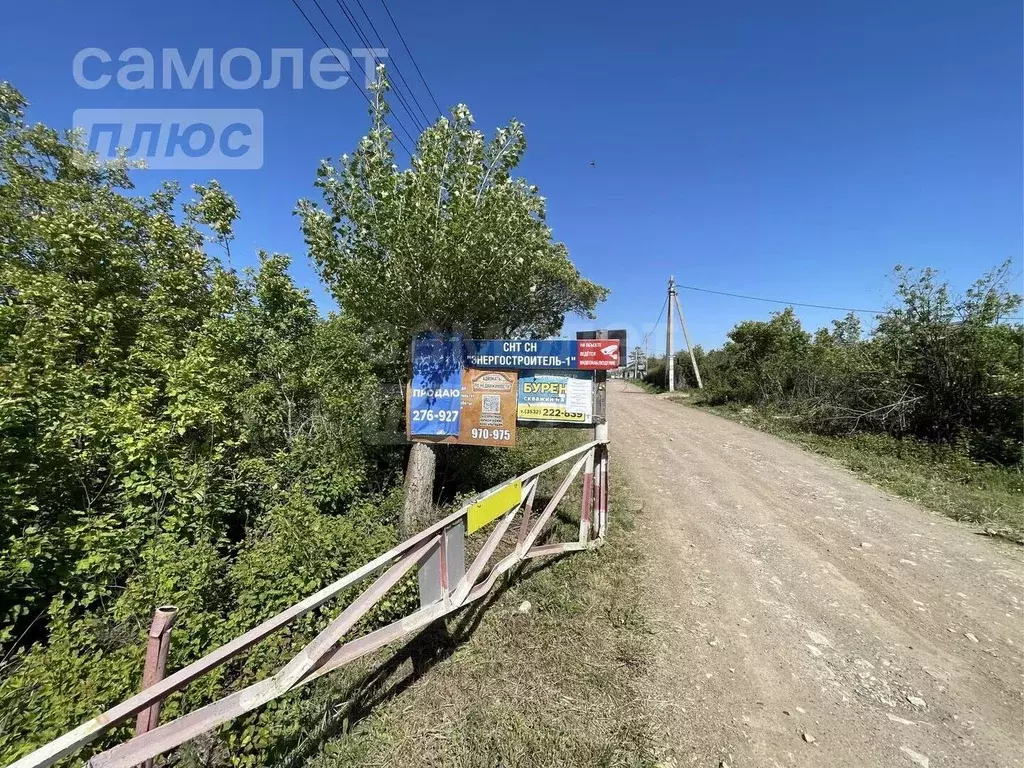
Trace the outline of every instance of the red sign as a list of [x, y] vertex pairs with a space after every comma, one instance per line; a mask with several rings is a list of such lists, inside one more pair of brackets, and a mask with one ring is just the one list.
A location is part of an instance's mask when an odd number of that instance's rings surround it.
[[577, 340], [578, 368], [596, 370], [611, 370], [619, 367], [619, 342], [614, 339], [596, 339], [592, 340]]

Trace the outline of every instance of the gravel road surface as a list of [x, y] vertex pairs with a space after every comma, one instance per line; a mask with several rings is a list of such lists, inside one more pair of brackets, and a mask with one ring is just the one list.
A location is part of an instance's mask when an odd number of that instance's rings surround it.
[[707, 413], [652, 396], [623, 381], [609, 383], [609, 417], [614, 471], [643, 502], [642, 525], [651, 546], [647, 582], [655, 630], [656, 661], [651, 671], [650, 700], [662, 717], [668, 766], [1024, 766], [1024, 663], [1024, 552], [1018, 547], [978, 535], [972, 529], [910, 504], [793, 445]]

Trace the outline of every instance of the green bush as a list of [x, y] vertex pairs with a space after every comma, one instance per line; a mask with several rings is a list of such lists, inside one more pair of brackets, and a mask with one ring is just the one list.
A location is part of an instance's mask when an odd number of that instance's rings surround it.
[[[259, 267], [241, 275], [224, 268], [208, 248], [229, 249], [236, 207], [216, 183], [194, 189], [198, 198], [180, 207], [172, 184], [147, 197], [131, 196], [127, 174], [115, 167], [89, 169], [76, 162], [72, 141], [43, 126], [25, 124], [21, 96], [0, 84], [0, 323], [0, 602], [0, 763], [10, 761], [139, 690], [147, 627], [156, 604], [179, 607], [170, 666], [181, 667], [393, 545], [398, 504], [391, 490], [401, 469], [402, 450], [372, 443], [387, 410], [368, 337], [343, 316], [322, 317], [308, 295], [294, 286], [285, 256], [260, 254]], [[170, 718], [277, 668], [303, 637], [311, 637], [328, 619], [317, 612], [254, 652], [170, 698], [163, 709]], [[282, 727], [270, 708], [236, 727], [258, 729], [233, 752], [236, 762], [258, 764], [255, 750]], [[386, 622], [404, 608], [411, 593], [408, 585], [366, 622]], [[98, 748], [124, 737], [116, 731], [94, 745]], [[239, 742], [234, 726], [225, 739]]]
[[[380, 311], [385, 298], [406, 309], [422, 292], [394, 271], [392, 243], [412, 262], [426, 252], [413, 241], [452, 226], [445, 216], [395, 217], [382, 232], [378, 215], [341, 224], [310, 202], [299, 206], [310, 246], [328, 275], [349, 284], [355, 273], [337, 267], [353, 254], [335, 249], [348, 238], [366, 259], [363, 278], [385, 263], [395, 290], [357, 288], [345, 313], [325, 316], [290, 277], [288, 256], [260, 253], [257, 268], [237, 273], [220, 260], [231, 253], [237, 205], [216, 181], [191, 187], [195, 197], [183, 203], [174, 183], [146, 196], [132, 194], [129, 174], [121, 164], [89, 165], [76, 136], [25, 122], [26, 100], [7, 83], [0, 83], [0, 581], [0, 762], [6, 764], [139, 690], [147, 631], [155, 605], [178, 606], [169, 667], [179, 669], [395, 545], [402, 505], [401, 478], [406, 449], [400, 433], [405, 352], [411, 328], [394, 333], [394, 313]], [[542, 220], [543, 201], [532, 187], [506, 183], [526, 143], [516, 123], [483, 154], [464, 106], [454, 111], [459, 139], [470, 152], [454, 167], [442, 152], [453, 127], [440, 121], [429, 128], [414, 169], [395, 175], [374, 149], [384, 137], [379, 119], [357, 153], [371, 165], [383, 201], [397, 179], [412, 196], [442, 200], [432, 184], [457, 185], [458, 222], [485, 222], [477, 249], [532, 243], [518, 267], [530, 281], [491, 280], [496, 291], [513, 288], [498, 313], [523, 334], [544, 334], [560, 328], [565, 311], [589, 312], [606, 291], [581, 277]], [[186, 763], [261, 766], [277, 758], [302, 735], [321, 689], [275, 701], [183, 750], [174, 759]], [[345, 593], [163, 702], [163, 719], [171, 719], [275, 672], [355, 596]], [[440, 502], [493, 485], [532, 466], [544, 450], [525, 446], [514, 451], [450, 450]], [[491, 319], [498, 310], [480, 299], [481, 283], [450, 267], [468, 254], [459, 225], [446, 234], [452, 250], [435, 263], [439, 274], [458, 276], [467, 311]], [[406, 614], [418, 599], [415, 574], [408, 575], [361, 621], [359, 630], [380, 626]], [[460, 190], [473, 180], [457, 168], [489, 166], [479, 179], [482, 209]], [[132, 724], [124, 724], [82, 751], [77, 760], [124, 739]], [[330, 200], [343, 191], [324, 166], [318, 184]], [[426, 323], [447, 308], [427, 305], [409, 322]], [[508, 222], [530, 223], [525, 236]], [[381, 86], [378, 115], [386, 114]]]
[[[1005, 465], [1021, 465], [1024, 422], [1024, 326], [1011, 318], [1021, 307], [1021, 296], [1008, 290], [1008, 263], [977, 281], [963, 296], [954, 296], [933, 270], [897, 269], [895, 306], [879, 316], [872, 336], [862, 339], [860, 322], [853, 313], [812, 335], [804, 330], [791, 307], [772, 315], [769, 321], [744, 321], [733, 328], [723, 348], [700, 355], [707, 403], [718, 405], [732, 403], [778, 409], [795, 418], [804, 428], [827, 436], [865, 432], [912, 438], [961, 450], [971, 459]], [[676, 371], [690, 376], [689, 360], [676, 362]], [[663, 376], [663, 370], [651, 365], [651, 377]]]

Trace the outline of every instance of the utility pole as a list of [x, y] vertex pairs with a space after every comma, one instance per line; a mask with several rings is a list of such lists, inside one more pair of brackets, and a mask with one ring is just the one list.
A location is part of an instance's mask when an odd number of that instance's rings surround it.
[[691, 361], [693, 369], [699, 389], [703, 389], [702, 380], [695, 357], [685, 321], [684, 315], [678, 300], [678, 293], [673, 293], [675, 300], [684, 337]]
[[675, 298], [674, 276], [670, 276], [668, 286], [667, 313], [666, 358], [667, 388], [669, 392], [674, 392], [674, 367], [673, 344], [673, 305]]

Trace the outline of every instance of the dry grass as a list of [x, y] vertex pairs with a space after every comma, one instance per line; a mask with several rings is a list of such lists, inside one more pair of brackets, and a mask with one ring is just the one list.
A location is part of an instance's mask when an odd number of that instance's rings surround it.
[[[319, 697], [324, 726], [321, 733], [310, 735], [302, 762], [316, 768], [351, 766], [480, 766], [508, 768], [550, 766], [654, 766], [651, 723], [644, 702], [642, 679], [650, 656], [650, 637], [637, 578], [642, 566], [642, 553], [634, 531], [635, 509], [627, 508], [626, 493], [613, 481], [608, 542], [599, 550], [531, 561], [500, 580], [491, 596], [437, 626], [399, 653], [382, 656], [382, 667], [362, 680], [357, 693], [341, 693], [339, 680], [333, 696]], [[565, 541], [578, 536], [578, 494], [563, 501], [553, 534]], [[554, 456], [585, 439], [578, 432], [549, 431], [539, 438]], [[548, 494], [567, 468], [548, 474]], [[532, 605], [527, 613], [518, 610], [526, 600]]]

